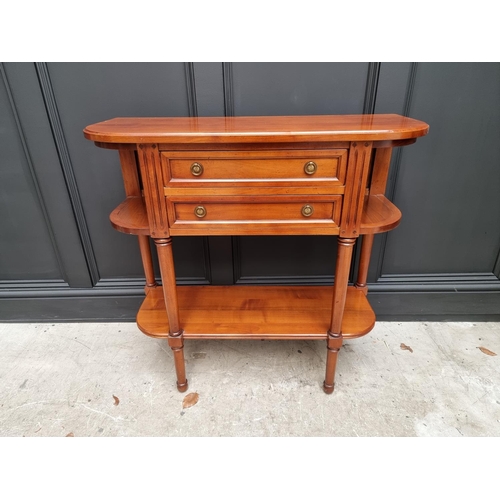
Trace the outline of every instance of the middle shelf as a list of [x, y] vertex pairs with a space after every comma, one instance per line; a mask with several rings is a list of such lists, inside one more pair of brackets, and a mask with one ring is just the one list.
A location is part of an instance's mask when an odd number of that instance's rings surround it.
[[[228, 286], [176, 286], [177, 291], [180, 322], [183, 329], [185, 338], [198, 339], [257, 339], [282, 340], [292, 339], [315, 340], [326, 339], [330, 324], [333, 292], [333, 286], [263, 286], [232, 285]], [[364, 293], [353, 287], [348, 287], [345, 309], [342, 325], [342, 333], [345, 338], [359, 337], [369, 332], [375, 324], [375, 315]], [[137, 323], [140, 330], [149, 336], [163, 338], [168, 337], [168, 319], [165, 307], [162, 287], [156, 287], [148, 292], [137, 315]]]
[[[379, 233], [391, 230], [397, 226], [401, 218], [401, 213], [397, 207], [384, 196], [379, 194], [366, 197], [361, 221], [360, 234], [368, 234]], [[149, 225], [144, 201], [142, 197], [127, 197], [110, 215], [110, 219], [113, 227], [117, 230], [128, 234], [149, 235]], [[216, 197], [220, 199], [224, 197]]]

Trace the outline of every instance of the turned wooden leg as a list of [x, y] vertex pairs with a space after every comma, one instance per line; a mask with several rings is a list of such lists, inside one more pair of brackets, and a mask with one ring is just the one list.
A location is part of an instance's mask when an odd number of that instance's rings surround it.
[[367, 234], [363, 236], [361, 249], [359, 266], [357, 278], [355, 287], [362, 290], [366, 296], [368, 289], [366, 285], [367, 281], [367, 277], [370, 260], [373, 244], [374, 238], [374, 234]]
[[185, 363], [183, 349], [183, 332], [180, 326], [177, 296], [176, 289], [175, 273], [172, 248], [172, 238], [154, 239], [157, 248], [165, 303], [169, 324], [169, 332], [168, 341], [174, 355], [174, 360], [177, 378], [177, 387], [180, 392], [186, 391], [188, 387], [188, 383], [185, 372]]
[[335, 274], [332, 308], [332, 318], [327, 340], [327, 361], [325, 379], [323, 387], [326, 394], [331, 394], [334, 389], [335, 370], [338, 352], [342, 344], [342, 333], [341, 328], [347, 292], [348, 280], [355, 238], [346, 238], [338, 237], [338, 251]]
[[151, 250], [149, 242], [149, 236], [145, 235], [138, 235], [139, 244], [142, 261], [146, 280], [145, 293], [147, 294], [150, 289], [157, 287], [157, 283], [155, 279], [154, 272]]

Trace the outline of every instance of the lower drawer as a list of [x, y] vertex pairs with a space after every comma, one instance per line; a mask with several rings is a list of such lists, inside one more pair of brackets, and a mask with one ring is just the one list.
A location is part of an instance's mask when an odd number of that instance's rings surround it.
[[172, 235], [181, 234], [255, 234], [264, 230], [266, 234], [314, 234], [314, 228], [331, 229], [328, 233], [322, 232], [317, 234], [336, 234], [339, 225], [342, 195], [334, 196], [286, 197], [234, 197], [230, 196], [193, 198], [179, 197], [167, 197], [169, 223]]

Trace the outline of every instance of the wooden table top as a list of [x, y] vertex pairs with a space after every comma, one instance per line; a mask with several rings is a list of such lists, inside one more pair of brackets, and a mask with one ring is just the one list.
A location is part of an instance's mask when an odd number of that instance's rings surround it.
[[327, 115], [305, 116], [252, 116], [230, 117], [126, 117], [116, 118], [90, 125], [84, 129], [84, 136], [90, 140], [103, 143], [226, 143], [273, 142], [326, 141], [345, 141], [362, 140], [371, 141], [411, 139], [426, 135], [429, 128], [428, 124], [418, 120], [394, 114], [377, 114], [373, 115]]

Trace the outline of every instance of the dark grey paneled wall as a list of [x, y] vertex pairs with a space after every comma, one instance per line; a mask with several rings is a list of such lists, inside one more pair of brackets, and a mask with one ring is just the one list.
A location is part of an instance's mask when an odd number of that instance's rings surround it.
[[[383, 65], [379, 81], [379, 89], [387, 89], [387, 96], [380, 91], [377, 112], [390, 111], [390, 92], [400, 104], [401, 112], [418, 117], [430, 124], [431, 132], [413, 147], [400, 149], [394, 156], [388, 194], [403, 211], [403, 219], [397, 230], [379, 237], [371, 272], [372, 290], [418, 292], [442, 290], [454, 294], [470, 291], [499, 291], [500, 212], [500, 150], [500, 64], [455, 63], [451, 64], [420, 63], [411, 65]], [[474, 300], [464, 294], [455, 299], [467, 310], [477, 307]], [[500, 312], [499, 304], [495, 302], [492, 313]], [[439, 296], [434, 298], [438, 307], [442, 304]], [[407, 81], [404, 91], [402, 83]], [[493, 300], [488, 294], [486, 300]]]
[[[107, 217], [124, 196], [117, 152], [97, 148], [83, 138], [82, 129], [88, 124], [116, 116], [183, 116], [339, 114], [376, 112], [406, 114], [430, 123], [430, 134], [412, 146], [394, 151], [387, 193], [403, 210], [403, 222], [394, 232], [376, 237], [370, 273], [371, 302], [382, 318], [500, 318], [500, 140], [500, 64], [378, 63], [8, 63], [1, 65], [0, 110], [0, 320], [56, 319], [99, 320], [133, 319], [142, 298], [142, 271], [136, 239], [112, 230]], [[331, 283], [337, 243], [333, 237], [197, 237], [175, 239], [176, 272], [180, 283]]]
[[[9, 83], [4, 74], [0, 85], [0, 128], [2, 132], [0, 136], [1, 165], [0, 174], [0, 211], [1, 215], [0, 242], [0, 280], [5, 281], [13, 281], [62, 280], [62, 274], [58, 261], [50, 223], [37, 183], [31, 158], [13, 100]], [[33, 244], [27, 244], [31, 240]]]
[[389, 234], [382, 274], [481, 273], [492, 273], [500, 245], [500, 64], [441, 64], [431, 63], [418, 65], [409, 112], [430, 123], [432, 133], [422, 139], [421, 147], [406, 148], [403, 152], [402, 162], [395, 188], [395, 201], [405, 215], [398, 231]]

